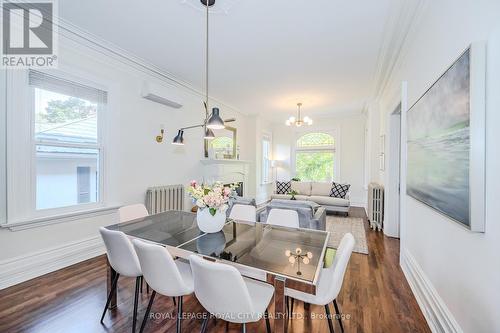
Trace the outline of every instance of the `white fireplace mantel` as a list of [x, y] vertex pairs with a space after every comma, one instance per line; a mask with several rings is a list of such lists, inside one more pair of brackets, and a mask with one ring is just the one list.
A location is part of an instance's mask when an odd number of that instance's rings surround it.
[[244, 183], [243, 190], [243, 196], [247, 195], [249, 183], [248, 174], [249, 176], [250, 161], [238, 160], [207, 159], [199, 161], [203, 164], [202, 181], [208, 183], [212, 183], [216, 181], [220, 181], [227, 184], [231, 183], [242, 182]]
[[223, 164], [249, 164], [252, 162], [244, 160], [228, 159], [203, 159], [199, 161], [204, 165]]

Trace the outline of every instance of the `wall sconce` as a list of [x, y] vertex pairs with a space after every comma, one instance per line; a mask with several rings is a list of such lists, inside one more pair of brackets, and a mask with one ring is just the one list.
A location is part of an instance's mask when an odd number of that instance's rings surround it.
[[156, 142], [158, 143], [162, 143], [163, 141], [164, 133], [164, 129], [162, 124], [160, 131], [160, 135], [157, 135], [156, 138]]

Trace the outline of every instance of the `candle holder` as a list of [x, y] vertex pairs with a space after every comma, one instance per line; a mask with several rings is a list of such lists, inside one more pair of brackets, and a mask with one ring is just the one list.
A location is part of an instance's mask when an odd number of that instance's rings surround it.
[[296, 274], [300, 276], [302, 273], [300, 270], [300, 264], [301, 262], [306, 265], [309, 264], [310, 260], [313, 256], [312, 252], [307, 252], [303, 254], [301, 248], [296, 248], [294, 252], [287, 250], [285, 251], [285, 255], [289, 258], [289, 262], [293, 265], [297, 262], [298, 268]]

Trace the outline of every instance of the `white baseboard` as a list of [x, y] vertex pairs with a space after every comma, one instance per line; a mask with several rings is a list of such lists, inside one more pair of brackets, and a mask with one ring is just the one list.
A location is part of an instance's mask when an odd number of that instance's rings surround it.
[[463, 333], [463, 331], [446, 305], [415, 259], [408, 250], [401, 248], [401, 267], [406, 278], [413, 292], [420, 307], [432, 332], [457, 333]]
[[104, 244], [99, 236], [81, 240], [82, 241], [73, 242], [57, 247], [21, 256], [0, 262], [0, 290], [31, 279], [63, 268], [105, 253]]

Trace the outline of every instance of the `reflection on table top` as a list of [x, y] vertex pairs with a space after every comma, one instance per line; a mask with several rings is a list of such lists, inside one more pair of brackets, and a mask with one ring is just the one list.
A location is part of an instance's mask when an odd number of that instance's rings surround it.
[[109, 229], [122, 231], [128, 235], [182, 250], [196, 253], [222, 260], [227, 261], [311, 283], [315, 283], [323, 263], [323, 257], [329, 235], [328, 232], [306, 229], [299, 229], [274, 226], [263, 223], [258, 223], [238, 221], [228, 221], [221, 232], [209, 234], [205, 234], [199, 230], [196, 221], [196, 215], [188, 212], [169, 211], [161, 214], [154, 215], [124, 223], [108, 226]]
[[198, 228], [195, 214], [189, 212], [177, 211], [168, 211], [166, 212], [149, 216], [123, 223], [112, 225], [107, 227], [108, 229], [121, 231], [130, 236], [161, 244], [175, 247], [192, 240], [197, 237], [204, 234]]

